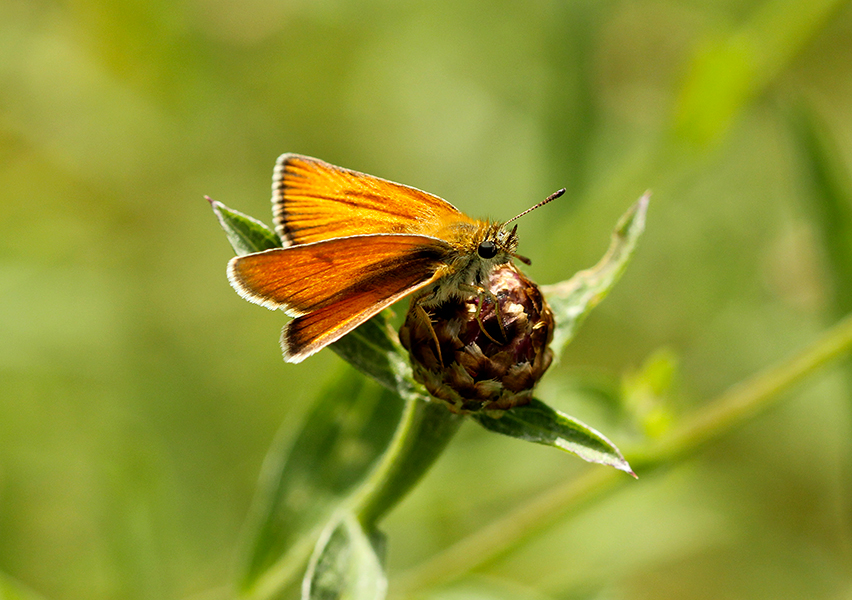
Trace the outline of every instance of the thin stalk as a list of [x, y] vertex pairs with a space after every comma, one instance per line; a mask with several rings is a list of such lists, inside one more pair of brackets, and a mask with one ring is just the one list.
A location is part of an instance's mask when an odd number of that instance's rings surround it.
[[[627, 453], [629, 461], [641, 476], [643, 470], [674, 466], [706, 444], [720, 438], [743, 423], [747, 422], [780, 400], [783, 393], [807, 377], [852, 350], [852, 314], [825, 331], [817, 340], [794, 355], [734, 386], [688, 418], [663, 439], [633, 453]], [[579, 478], [556, 486], [460, 541], [425, 562], [394, 578], [390, 587], [392, 594], [401, 596], [456, 579], [503, 556], [537, 533], [633, 480], [614, 470], [594, 467]]]
[[441, 403], [412, 398], [406, 401], [406, 405], [401, 421], [389, 446], [378, 465], [353, 499], [354, 512], [365, 527], [371, 527], [401, 499], [432, 465], [458, 430], [463, 420], [460, 416], [452, 413]]
[[683, 454], [692, 453], [707, 442], [712, 441], [762, 412], [777, 402], [782, 393], [806, 377], [818, 371], [828, 363], [842, 356], [852, 348], [852, 313], [827, 330], [817, 339], [792, 356], [758, 373], [730, 388], [682, 423], [660, 441], [632, 454], [631, 462], [635, 460], [637, 465], [652, 466], [673, 461]]

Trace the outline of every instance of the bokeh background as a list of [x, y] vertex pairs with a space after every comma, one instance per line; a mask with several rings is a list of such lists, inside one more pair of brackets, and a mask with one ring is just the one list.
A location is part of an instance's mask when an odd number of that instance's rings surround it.
[[[0, 574], [52, 600], [227, 598], [232, 585], [243, 526], [265, 454], [278, 430], [294, 432], [319, 390], [349, 368], [328, 350], [299, 365], [284, 365], [276, 343], [283, 316], [242, 301], [227, 284], [224, 267], [232, 253], [203, 195], [268, 221], [271, 169], [278, 154], [292, 150], [429, 190], [473, 215], [507, 219], [564, 185], [567, 196], [520, 221], [521, 252], [535, 260], [527, 272], [541, 283], [557, 282], [598, 261], [618, 216], [648, 188], [654, 192], [646, 233], [627, 273], [543, 383], [540, 396], [629, 447], [642, 429], [653, 435], [752, 373], [796, 351], [850, 308], [851, 259], [843, 260], [843, 212], [852, 210], [848, 174], [852, 164], [852, 12], [848, 2], [821, 0], [533, 0], [528, 2], [344, 0], [1, 0], [0, 19]], [[680, 464], [643, 476], [604, 501], [544, 532], [482, 572], [436, 594], [442, 598], [782, 598], [835, 599], [852, 597], [852, 515], [848, 365], [826, 370], [790, 392], [772, 409]], [[535, 495], [592, 467], [573, 457], [488, 433], [468, 423], [425, 479], [386, 521], [392, 577]]]

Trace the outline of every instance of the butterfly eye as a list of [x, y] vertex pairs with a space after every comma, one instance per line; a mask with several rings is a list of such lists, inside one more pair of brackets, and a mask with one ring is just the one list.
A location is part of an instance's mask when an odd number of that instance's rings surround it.
[[496, 245], [493, 241], [485, 240], [479, 244], [477, 251], [479, 256], [484, 259], [490, 259], [496, 256], [498, 250]]

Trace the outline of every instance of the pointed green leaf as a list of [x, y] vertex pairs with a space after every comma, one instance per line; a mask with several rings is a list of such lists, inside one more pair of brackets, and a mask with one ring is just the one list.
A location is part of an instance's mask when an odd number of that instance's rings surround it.
[[346, 514], [338, 521], [332, 521], [319, 540], [305, 577], [302, 592], [302, 600], [380, 600], [385, 597], [387, 589], [387, 580], [383, 566], [384, 542], [383, 536], [378, 531], [366, 532], [353, 514]]
[[530, 404], [513, 408], [496, 418], [478, 412], [471, 416], [484, 427], [492, 431], [527, 441], [555, 447], [576, 454], [587, 461], [611, 466], [635, 476], [629, 465], [615, 445], [599, 432], [576, 419], [553, 409], [539, 400], [533, 399]]
[[229, 208], [220, 202], [208, 198], [207, 199], [210, 203], [213, 211], [237, 255], [243, 255], [283, 246], [282, 242], [276, 233], [259, 220]]
[[639, 237], [644, 230], [645, 220], [650, 194], [646, 193], [622, 216], [612, 235], [612, 241], [606, 253], [594, 267], [577, 273], [569, 280], [558, 284], [541, 287], [554, 313], [556, 325], [551, 346], [557, 358], [574, 336], [579, 326], [588, 314], [608, 293], [623, 273], [635, 249]]
[[252, 532], [241, 587], [246, 594], [262, 598], [268, 597], [301, 575], [317, 537], [331, 515], [361, 486], [392, 439], [402, 414], [403, 402], [396, 394], [382, 390], [354, 373], [350, 372], [322, 396], [308, 416], [301, 431], [289, 446], [277, 442], [267, 459], [260, 488], [254, 506]]

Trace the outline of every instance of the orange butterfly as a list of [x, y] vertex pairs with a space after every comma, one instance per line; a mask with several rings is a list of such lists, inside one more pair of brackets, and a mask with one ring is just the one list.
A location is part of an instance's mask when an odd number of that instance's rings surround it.
[[563, 194], [564, 189], [505, 223], [477, 220], [466, 215], [441, 198], [423, 191], [296, 154], [284, 154], [277, 160], [273, 178], [273, 207], [275, 228], [285, 246], [234, 258], [228, 263], [228, 281], [243, 298], [271, 309], [281, 309], [294, 319], [282, 330], [281, 343], [286, 361], [297, 363], [332, 343], [402, 297], [418, 292], [413, 304], [428, 319], [425, 308], [439, 304], [451, 296], [490, 295], [482, 286], [492, 268], [516, 258], [529, 265], [529, 260], [514, 253], [518, 243], [516, 228], [506, 230], [506, 224]]

